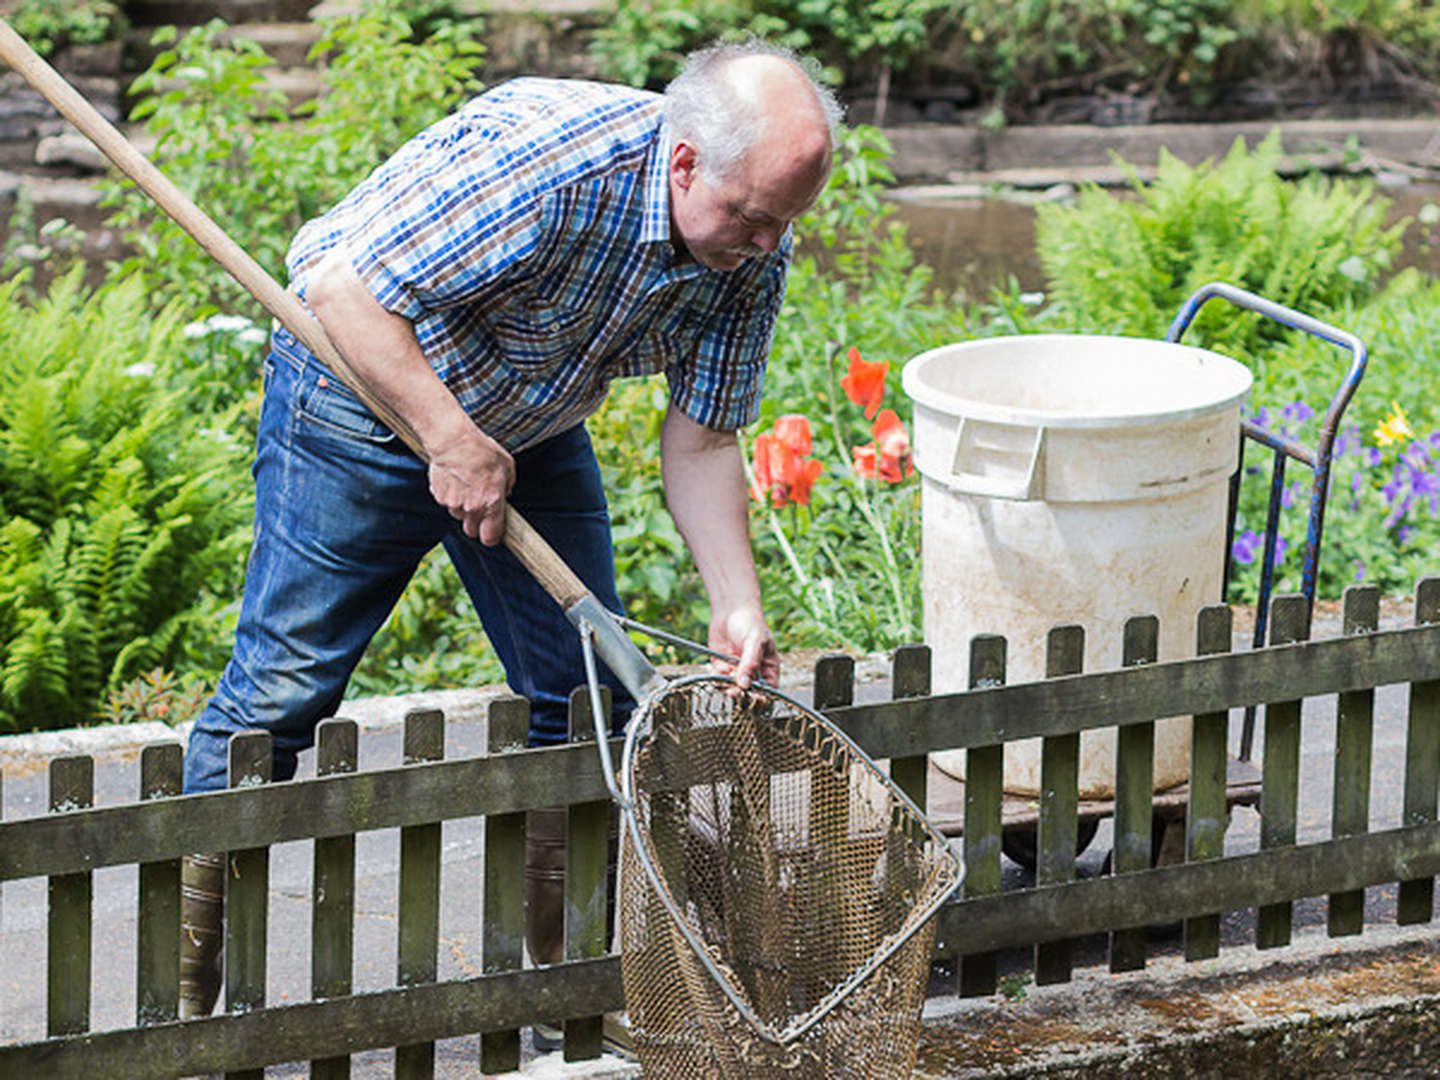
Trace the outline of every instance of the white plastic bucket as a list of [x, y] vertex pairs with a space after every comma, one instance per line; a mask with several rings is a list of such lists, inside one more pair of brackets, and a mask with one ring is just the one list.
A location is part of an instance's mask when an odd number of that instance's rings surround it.
[[[1120, 667], [1124, 622], [1137, 614], [1155, 614], [1160, 622], [1160, 659], [1192, 656], [1197, 611], [1221, 598], [1228, 480], [1238, 464], [1240, 406], [1253, 381], [1247, 367], [1204, 349], [1147, 339], [1077, 335], [1030, 335], [981, 340], [934, 349], [912, 359], [904, 369], [903, 386], [915, 404], [915, 464], [922, 476], [924, 638], [933, 647], [935, 692], [966, 689], [970, 638], [978, 634], [1002, 634], [1007, 640], [1007, 682], [1042, 679], [1046, 635], [1055, 624], [1075, 623], [1085, 627], [1085, 670]], [[1080, 796], [1103, 799], [1114, 792], [1114, 729], [1086, 732], [1081, 739]], [[1171, 718], [1156, 724], [1155, 790], [1183, 782], [1189, 774], [1189, 719]], [[1006, 744], [1005, 790], [1035, 795], [1040, 789], [1039, 739]], [[963, 750], [934, 755], [938, 767], [963, 779]]]

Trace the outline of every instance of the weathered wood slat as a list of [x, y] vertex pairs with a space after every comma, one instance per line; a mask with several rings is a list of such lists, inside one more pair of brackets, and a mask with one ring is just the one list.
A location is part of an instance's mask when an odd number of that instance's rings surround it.
[[[608, 945], [606, 871], [611, 805], [609, 799], [570, 804], [565, 853], [565, 960], [579, 960], [604, 956]], [[594, 1060], [603, 1052], [603, 1015], [564, 1018], [564, 1061]], [[581, 686], [572, 693], [569, 710], [570, 742], [588, 747], [594, 755], [596, 735], [588, 689]], [[608, 716], [611, 706], [609, 687], [602, 687], [601, 707]]]
[[[1041, 886], [1074, 881], [1078, 835], [1079, 734], [1070, 734], [1043, 737], [1042, 746], [1040, 807], [1036, 835], [1036, 880]], [[1053, 628], [1047, 638], [1046, 676], [1051, 678], [1077, 674], [1083, 670], [1085, 637], [1083, 627], [1071, 625]], [[1038, 986], [1070, 981], [1073, 969], [1073, 941], [1064, 940], [1036, 945], [1034, 957], [1035, 981]]]
[[[998, 744], [968, 748], [965, 766], [966, 772], [963, 854], [966, 871], [962, 890], [967, 898], [998, 894], [1001, 887], [1002, 819], [1004, 747]], [[1006, 674], [1006, 642], [1002, 636], [981, 635], [970, 641], [969, 682], [970, 687], [998, 686], [1004, 683]], [[959, 971], [961, 996], [987, 996], [995, 992], [997, 984], [997, 956], [987, 941], [985, 948], [961, 957]]]
[[[1155, 739], [1153, 718], [1121, 725], [1116, 733], [1115, 794], [1113, 872], [1118, 875], [1147, 870], [1152, 866], [1152, 851]], [[1122, 664], [1127, 667], [1154, 663], [1158, 656], [1158, 620], [1153, 616], [1137, 616], [1127, 620], [1124, 627]], [[1132, 926], [1111, 931], [1109, 966], [1112, 972], [1139, 970], [1145, 966], [1147, 949], [1143, 926]]]
[[[180, 860], [176, 858], [140, 864], [138, 874], [138, 904], [136, 993], [136, 1023], [142, 1026], [176, 1019], [178, 1014], [180, 895]], [[142, 801], [177, 796], [181, 789], [183, 751], [178, 743], [158, 743], [142, 750], [140, 797]]]
[[[232, 842], [267, 844], [604, 798], [605, 790], [594, 752], [577, 746], [437, 763], [419, 770], [391, 769], [234, 791], [185, 796], [170, 800], [0, 823], [0, 881], [84, 870], [211, 849]], [[994, 745], [1000, 741], [1108, 726], [1127, 716], [1213, 712], [1286, 694], [1317, 695], [1400, 682], [1440, 680], [1440, 623], [1314, 643], [1178, 661], [960, 694], [851, 706], [831, 714], [873, 756], [895, 758], [946, 748]]]
[[[437, 822], [401, 828], [397, 941], [397, 984], [401, 986], [420, 985], [436, 981], [439, 931], [441, 824]], [[405, 714], [403, 732], [403, 764], [416, 765], [444, 759], [444, 714], [438, 709], [414, 709]], [[396, 1048], [395, 1071], [396, 1080], [429, 1080], [434, 1074], [434, 1045], [432, 1041], [412, 1042], [408, 1040]]]
[[[1302, 734], [1300, 698], [1275, 700], [1265, 705], [1264, 720], [1260, 845], [1262, 850], [1289, 847], [1295, 843], [1298, 811], [1300, 750]], [[1271, 609], [1271, 644], [1286, 644], [1303, 640], [1308, 634], [1309, 602], [1301, 595], [1284, 595], [1275, 597]], [[1256, 942], [1258, 949], [1273, 948], [1290, 944], [1293, 906], [1288, 899], [1261, 907], [1257, 914]]]
[[[1197, 862], [1221, 857], [1224, 852], [1224, 836], [1228, 821], [1227, 794], [1228, 712], [1222, 711], [1195, 715], [1192, 720], [1191, 766], [1186, 823], [1186, 861]], [[1202, 609], [1197, 618], [1197, 655], [1227, 654], [1233, 646], [1232, 611], [1227, 605], [1214, 605]], [[1218, 956], [1220, 944], [1220, 913], [1214, 912], [1186, 919], [1184, 926], [1185, 957], [1188, 961]]]
[[[484, 873], [481, 921], [483, 971], [488, 975], [520, 969], [523, 960], [524, 928], [524, 888], [525, 814], [491, 815], [484, 820]], [[495, 754], [510, 752], [525, 747], [530, 721], [529, 703], [523, 697], [509, 696], [491, 701], [487, 708], [487, 753]], [[519, 1028], [512, 1027], [480, 1034], [480, 1071], [486, 1075], [519, 1069], [521, 1048]]]
[[[1440, 790], [1440, 680], [1428, 678], [1412, 685], [1410, 694], [1403, 807], [1405, 825], [1437, 821], [1437, 794]], [[1432, 875], [1402, 881], [1399, 887], [1396, 920], [1403, 925], [1427, 922], [1431, 919], [1434, 905], [1434, 880]], [[1416, 593], [1415, 618], [1417, 624], [1433, 626], [1440, 623], [1440, 577], [1419, 582]]]
[[966, 941], [1001, 948], [1024, 946], [1037, 942], [1104, 932], [1108, 928], [1163, 918], [1171, 919], [1377, 885], [1403, 877], [1428, 877], [1440, 872], [1440, 823], [1430, 823], [1294, 847], [1171, 866], [1130, 875], [1098, 877], [1057, 886], [1037, 887], [949, 905], [941, 911], [939, 933], [964, 949]]
[[0, 1077], [44, 1077], [48, 1080], [95, 1080], [99, 1077], [124, 1077], [128, 1080], [172, 1080], [176, 1076], [208, 1075], [239, 1066], [247, 1068], [389, 1046], [416, 1039], [437, 1040], [480, 1030], [517, 1026], [537, 1016], [597, 1014], [624, 1007], [618, 957], [362, 994], [331, 1000], [256, 1010], [250, 1013], [0, 1046]]
[[[54, 876], [48, 881], [47, 1034], [54, 1036], [83, 1032], [89, 1028], [93, 886], [91, 873], [82, 872]], [[51, 761], [49, 773], [49, 810], [54, 813], [90, 807], [93, 803], [93, 760], [87, 756], [64, 756]]]
[[[269, 848], [264, 846], [251, 846], [228, 851], [225, 894], [225, 1004], [231, 1014], [247, 1013], [265, 1007], [267, 984], [268, 894]], [[231, 789], [267, 783], [271, 780], [273, 767], [272, 738], [264, 731], [249, 731], [232, 736], [229, 745], [228, 775]], [[263, 1069], [232, 1070], [226, 1073], [227, 1080], [263, 1080]]]
[[[353, 988], [353, 938], [355, 886], [355, 836], [351, 835], [316, 839], [313, 852], [311, 989], [314, 999], [338, 998], [350, 994]], [[322, 721], [316, 730], [316, 772], [320, 777], [354, 772], [358, 766], [358, 728], [354, 721], [335, 718]], [[310, 1080], [348, 1080], [351, 1062], [347, 1053], [311, 1060]]]
[[[929, 645], [904, 645], [895, 650], [892, 660], [891, 694], [892, 700], [926, 697], [932, 691], [932, 657]], [[927, 801], [928, 755], [923, 754], [892, 758], [889, 769], [891, 779], [919, 808], [925, 808]]]
[[[1338, 837], [1365, 833], [1369, 828], [1374, 706], [1374, 690], [1342, 692], [1338, 698], [1332, 798], [1332, 833]], [[1378, 628], [1380, 592], [1376, 585], [1350, 586], [1344, 592], [1342, 607], [1342, 629], [1345, 634], [1373, 633]], [[1328, 933], [1331, 937], [1362, 933], [1364, 921], [1364, 891], [1349, 891], [1330, 895], [1327, 910]]]

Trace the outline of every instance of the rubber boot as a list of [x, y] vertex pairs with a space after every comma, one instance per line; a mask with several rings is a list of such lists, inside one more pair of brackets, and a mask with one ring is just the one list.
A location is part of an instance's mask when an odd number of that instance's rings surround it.
[[180, 1019], [208, 1017], [213, 1010], [221, 988], [221, 957], [223, 942], [223, 910], [226, 856], [217, 854], [194, 854], [183, 858], [181, 869], [181, 913], [179, 1009]]
[[[527, 811], [526, 821], [525, 900], [525, 922], [526, 944], [533, 964], [537, 966], [559, 963], [564, 958], [564, 916], [565, 848], [568, 829], [568, 807], [550, 807]], [[531, 1026], [536, 1051], [546, 1054], [563, 1046], [563, 1034], [558, 1028], [538, 1023]]]

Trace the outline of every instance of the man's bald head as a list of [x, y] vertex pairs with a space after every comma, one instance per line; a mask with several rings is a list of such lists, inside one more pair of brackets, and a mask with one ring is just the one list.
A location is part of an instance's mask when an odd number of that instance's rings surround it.
[[673, 138], [684, 139], [696, 148], [702, 173], [715, 179], [729, 174], [752, 150], [781, 166], [812, 169], [820, 162], [828, 173], [829, 159], [839, 139], [842, 111], [832, 92], [818, 80], [816, 65], [783, 48], [755, 41], [718, 45], [689, 55], [682, 73], [666, 88], [664, 110]]

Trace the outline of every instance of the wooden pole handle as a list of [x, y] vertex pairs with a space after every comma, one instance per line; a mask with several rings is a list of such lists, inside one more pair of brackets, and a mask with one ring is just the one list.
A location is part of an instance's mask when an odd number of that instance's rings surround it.
[[[366, 383], [295, 294], [285, 289], [146, 158], [78, 92], [39, 56], [4, 19], [0, 19], [0, 56], [182, 227], [206, 252], [357, 395], [422, 460], [428, 460], [415, 430]], [[582, 582], [532, 526], [507, 503], [505, 543], [560, 605], [567, 609], [589, 592]]]

